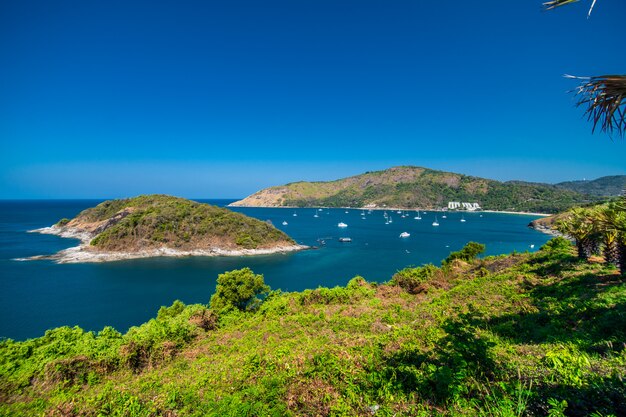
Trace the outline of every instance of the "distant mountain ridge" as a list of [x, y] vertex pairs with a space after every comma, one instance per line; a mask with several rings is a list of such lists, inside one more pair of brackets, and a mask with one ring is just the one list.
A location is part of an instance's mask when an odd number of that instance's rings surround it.
[[562, 182], [554, 185], [560, 188], [574, 191], [595, 196], [618, 196], [623, 195], [626, 189], [626, 175], [617, 175], [615, 176], [607, 176], [592, 180], [585, 180]]
[[334, 181], [318, 182], [296, 182], [280, 186], [269, 187], [230, 205], [235, 206], [278, 207], [363, 207], [367, 206], [403, 208], [438, 209], [446, 206], [451, 201], [479, 203], [483, 209], [554, 213], [576, 205], [597, 201], [600, 197], [585, 194], [554, 185], [516, 181], [502, 182], [483, 178], [413, 166], [400, 166], [381, 171], [370, 172]]

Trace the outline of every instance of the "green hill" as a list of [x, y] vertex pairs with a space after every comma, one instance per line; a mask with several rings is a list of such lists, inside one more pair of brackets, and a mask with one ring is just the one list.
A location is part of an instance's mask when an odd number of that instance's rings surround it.
[[458, 252], [441, 268], [429, 266], [401, 270], [386, 284], [373, 284], [356, 276], [346, 287], [322, 288], [296, 293], [271, 292], [255, 310], [223, 309], [215, 312], [204, 306], [178, 303], [160, 309], [156, 318], [123, 334], [108, 327], [97, 333], [66, 327], [50, 330], [42, 337], [21, 342], [0, 341], [0, 416], [291, 416], [621, 416], [626, 415], [626, 345], [626, 283], [610, 265], [577, 261], [567, 240], [552, 240], [536, 254], [519, 254], [474, 260]]
[[604, 197], [625, 195], [626, 187], [626, 175], [620, 175], [616, 176], [606, 176], [594, 180], [584, 181], [574, 181], [564, 182], [556, 184], [558, 188], [570, 190], [577, 192], [595, 196], [600, 196]]
[[133, 198], [106, 201], [92, 208], [86, 209], [72, 220], [64, 219], [57, 223], [57, 227], [62, 230], [86, 235], [91, 238], [89, 248], [94, 251], [115, 251], [133, 252], [158, 248], [168, 248], [180, 250], [191, 250], [216, 248], [227, 249], [243, 248], [247, 249], [268, 248], [283, 245], [294, 245], [293, 240], [284, 233], [270, 224], [227, 209], [165, 195], [145, 195]]
[[370, 205], [403, 208], [437, 209], [446, 206], [451, 201], [478, 203], [484, 209], [553, 213], [598, 199], [551, 185], [516, 181], [504, 182], [417, 167], [401, 166], [329, 182], [299, 182], [264, 189], [232, 205], [237, 206], [255, 206], [276, 207], [285, 206], [362, 207]]

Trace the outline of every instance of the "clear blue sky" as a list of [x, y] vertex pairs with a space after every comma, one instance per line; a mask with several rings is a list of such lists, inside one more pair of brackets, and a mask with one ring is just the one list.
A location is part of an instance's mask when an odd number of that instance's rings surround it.
[[592, 75], [626, 72], [626, 1], [599, 0], [590, 19], [585, 18], [589, 3], [585, 1], [550, 12], [540, 11], [541, 0], [431, 1], [304, 0], [198, 1], [18, 1], [0, 1], [0, 198], [105, 198], [159, 192], [198, 198], [242, 197], [263, 187], [298, 180], [326, 180], [397, 165], [416, 165], [503, 180], [515, 179], [550, 182], [626, 173], [626, 142], [591, 133], [591, 127], [566, 91], [576, 86], [561, 74]]

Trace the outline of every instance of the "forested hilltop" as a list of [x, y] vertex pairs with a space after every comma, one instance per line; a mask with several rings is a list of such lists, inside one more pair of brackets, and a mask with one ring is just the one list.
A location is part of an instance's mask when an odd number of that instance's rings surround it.
[[607, 176], [592, 180], [569, 181], [556, 184], [557, 187], [595, 196], [618, 196], [626, 194], [626, 175], [618, 175], [616, 176]]
[[246, 269], [221, 274], [209, 305], [184, 305], [181, 301], [160, 309], [156, 318], [123, 334], [108, 327], [97, 333], [66, 327], [50, 330], [42, 337], [22, 342], [0, 341], [0, 415], [23, 416], [388, 416], [589, 416], [626, 416], [626, 344], [626, 283], [615, 267], [599, 258], [579, 259], [571, 243], [559, 237], [548, 242], [539, 252], [476, 259], [484, 248], [475, 242], [452, 254], [438, 267], [431, 265], [401, 270], [387, 283], [375, 284], [356, 276], [345, 287], [321, 288], [295, 293], [270, 292], [260, 275]]
[[73, 233], [87, 241], [89, 249], [93, 251], [122, 252], [134, 252], [159, 248], [167, 248], [179, 250], [190, 250], [219, 248], [224, 249], [247, 249], [270, 248], [283, 245], [295, 245], [291, 238], [270, 224], [227, 209], [167, 195], [143, 195], [138, 197], [116, 200], [110, 200], [83, 211], [72, 220], [62, 219], [53, 227], [60, 233], [64, 232]]
[[334, 181], [322, 182], [298, 182], [267, 188], [231, 205], [248, 206], [273, 207], [287, 206], [302, 207], [311, 206], [334, 207], [364, 207], [370, 205], [404, 208], [437, 209], [447, 206], [449, 201], [479, 203], [483, 209], [493, 210], [555, 213], [573, 206], [596, 201], [600, 198], [561, 188], [553, 185], [515, 181], [503, 182], [476, 177], [412, 166], [400, 166], [381, 171], [371, 172]]

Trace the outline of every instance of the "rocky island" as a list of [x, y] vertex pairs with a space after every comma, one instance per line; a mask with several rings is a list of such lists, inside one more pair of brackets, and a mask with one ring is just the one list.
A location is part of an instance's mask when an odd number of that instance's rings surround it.
[[270, 224], [227, 209], [166, 195], [145, 195], [134, 198], [110, 200], [85, 210], [72, 219], [63, 219], [53, 226], [32, 231], [79, 239], [82, 244], [50, 256], [37, 256], [28, 259], [53, 259], [60, 263], [97, 262], [160, 256], [235, 256], [297, 251], [307, 247], [295, 243], [290, 237]]

